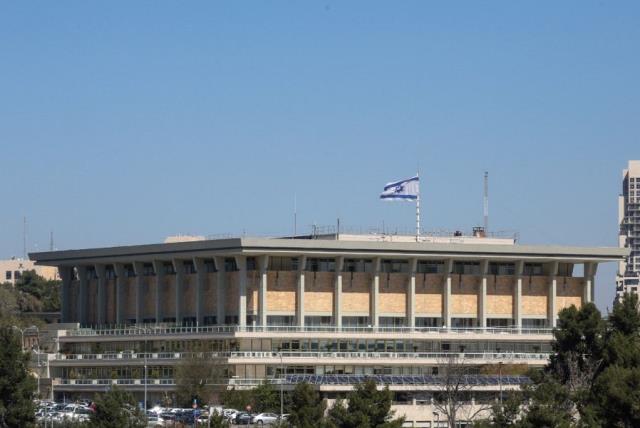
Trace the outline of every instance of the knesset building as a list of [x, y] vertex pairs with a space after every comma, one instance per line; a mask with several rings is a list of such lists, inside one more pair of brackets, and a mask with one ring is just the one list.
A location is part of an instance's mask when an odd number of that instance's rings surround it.
[[471, 367], [472, 400], [492, 400], [500, 389], [514, 387], [527, 378], [516, 376], [497, 377], [486, 368], [505, 364], [536, 368], [546, 365], [559, 310], [574, 305], [578, 307], [593, 300], [596, 270], [600, 263], [617, 262], [626, 256], [629, 249], [519, 245], [514, 240], [476, 236], [422, 237], [332, 234], [287, 238], [238, 238], [34, 253], [30, 257], [41, 265], [58, 267], [62, 281], [62, 320], [74, 327], [59, 332], [59, 352], [51, 362], [51, 374], [56, 394], [87, 396], [116, 384], [141, 396], [146, 391], [150, 403], [175, 390], [174, 366], [192, 351], [205, 352], [225, 366], [225, 382], [236, 387], [250, 387], [265, 380], [283, 384], [288, 389], [301, 380], [311, 382], [328, 398], [351, 388], [354, 382], [370, 375], [389, 385], [396, 395], [396, 409], [410, 421], [433, 427], [430, 394], [438, 388], [439, 376], [452, 355]]

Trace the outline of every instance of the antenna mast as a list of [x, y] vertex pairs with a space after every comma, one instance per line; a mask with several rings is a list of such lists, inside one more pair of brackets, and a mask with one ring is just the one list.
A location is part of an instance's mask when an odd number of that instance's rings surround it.
[[27, 243], [26, 245], [27, 237], [26, 239], [27, 231], [27, 221], [26, 216], [23, 216], [23, 259], [26, 260], [27, 258]]
[[49, 250], [52, 251], [54, 250], [54, 243], [53, 230], [51, 230], [50, 233], [50, 237]]
[[484, 224], [484, 230], [485, 234], [488, 234], [489, 224], [489, 198], [488, 177], [488, 173], [489, 172], [485, 171], [484, 176], [484, 195], [483, 202]]

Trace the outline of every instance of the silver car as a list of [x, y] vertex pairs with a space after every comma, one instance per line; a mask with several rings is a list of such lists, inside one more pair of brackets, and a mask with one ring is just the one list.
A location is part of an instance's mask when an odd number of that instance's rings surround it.
[[252, 418], [251, 422], [252, 424], [265, 425], [271, 424], [275, 423], [278, 419], [278, 415], [271, 413], [260, 413]]

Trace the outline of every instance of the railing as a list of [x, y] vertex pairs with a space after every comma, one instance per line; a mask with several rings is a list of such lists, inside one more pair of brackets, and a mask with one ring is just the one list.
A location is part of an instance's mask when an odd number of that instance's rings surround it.
[[[52, 380], [54, 385], [93, 385], [97, 386], [120, 385], [145, 385], [145, 379], [65, 379], [57, 378]], [[146, 379], [147, 385], [175, 385], [175, 381], [172, 379]]]
[[148, 360], [176, 360], [196, 355], [207, 358], [281, 359], [285, 360], [293, 358], [328, 359], [332, 358], [341, 359], [395, 359], [399, 360], [414, 359], [425, 359], [448, 360], [455, 359], [460, 362], [468, 360], [506, 360], [510, 361], [521, 360], [535, 360], [546, 361], [550, 354], [541, 352], [467, 352], [463, 353], [455, 352], [372, 352], [344, 351], [288, 351], [284, 352], [262, 351], [233, 351], [229, 352], [197, 353], [179, 353], [172, 352], [148, 353], [87, 354], [56, 354], [55, 361], [100, 360], [106, 361], [121, 360]]
[[448, 352], [285, 352], [281, 353], [277, 352], [231, 352], [229, 358], [256, 358], [260, 359], [269, 358], [279, 359], [282, 354], [282, 359], [292, 358], [329, 359], [327, 358], [348, 359], [396, 359], [400, 360], [413, 359], [457, 360], [460, 364], [468, 360], [537, 360], [546, 361], [549, 357], [550, 353], [533, 353], [491, 352], [460, 353]]
[[359, 327], [313, 326], [186, 326], [178, 327], [154, 326], [151, 327], [90, 328], [85, 328], [70, 330], [66, 330], [66, 336], [145, 336], [183, 334], [224, 334], [247, 333], [365, 333], [397, 333], [401, 334], [416, 333], [429, 333], [436, 334], [455, 333], [478, 334], [536, 334], [549, 335], [553, 332], [551, 328], [483, 327], [392, 327], [379, 327], [363, 326]]

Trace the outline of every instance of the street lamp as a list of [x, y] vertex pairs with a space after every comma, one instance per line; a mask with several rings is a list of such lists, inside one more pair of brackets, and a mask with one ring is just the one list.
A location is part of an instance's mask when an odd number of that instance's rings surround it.
[[147, 387], [148, 389], [147, 375], [147, 330], [146, 328], [138, 327], [136, 326], [135, 328], [143, 332], [144, 338], [144, 410], [146, 413], [147, 407]]
[[503, 402], [502, 391], [502, 368], [503, 362], [499, 362], [498, 364], [499, 366], [499, 398], [501, 409], [502, 407]]
[[282, 349], [278, 347], [278, 354], [279, 352], [281, 370], [280, 381], [280, 415], [282, 418], [283, 412], [283, 393], [284, 371], [283, 358]]

